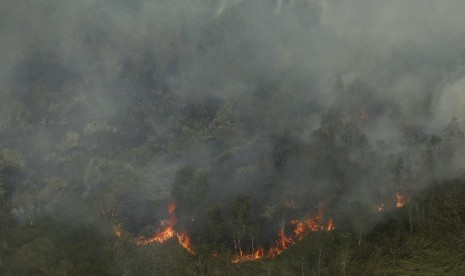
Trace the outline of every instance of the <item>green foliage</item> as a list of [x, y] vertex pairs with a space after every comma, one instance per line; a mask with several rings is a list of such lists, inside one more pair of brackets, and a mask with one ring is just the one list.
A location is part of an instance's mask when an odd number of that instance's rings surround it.
[[401, 186], [404, 172], [405, 168], [404, 163], [404, 159], [402, 158], [400, 158], [393, 162], [392, 162], [390, 170], [391, 172], [391, 180], [394, 187], [398, 187]]
[[31, 115], [29, 111], [26, 106], [16, 99], [12, 99], [9, 101], [2, 101], [0, 104], [0, 132], [5, 132], [12, 131], [12, 132], [20, 130], [26, 130], [30, 125], [29, 120]]
[[327, 145], [330, 148], [336, 148], [336, 141], [337, 135], [339, 131], [342, 126], [342, 117], [339, 111], [335, 109], [330, 109], [325, 113], [323, 114], [321, 120], [321, 124], [320, 122], [321, 127], [314, 132], [314, 135]]
[[79, 227], [72, 227], [61, 225], [54, 223], [42, 223], [33, 228], [15, 226], [16, 231], [7, 233], [7, 235], [2, 237], [6, 247], [0, 251], [4, 260], [4, 265], [2, 269], [5, 275], [61, 275], [65, 274], [76, 275], [113, 275], [119, 272], [112, 263], [112, 248], [107, 237], [94, 229]]
[[3, 202], [5, 199], [5, 195], [6, 193], [4, 189], [2, 184], [0, 182], [0, 202], [4, 203]]
[[427, 147], [423, 154], [424, 165], [425, 165], [428, 170], [434, 171], [435, 168], [438, 160], [438, 155], [439, 147], [442, 141], [442, 138], [438, 136], [434, 135], [432, 135], [429, 139], [427, 143]]
[[[416, 125], [405, 119], [401, 106], [391, 102], [381, 105], [376, 92], [366, 83], [351, 76], [337, 77], [333, 95], [335, 104], [325, 107], [309, 94], [303, 98], [302, 90], [321, 88], [299, 80], [291, 61], [288, 68], [272, 61], [270, 71], [278, 70], [277, 75], [256, 71], [254, 49], [240, 35], [230, 54], [215, 50], [215, 43], [225, 43], [223, 34], [239, 34], [244, 25], [234, 12], [237, 6], [214, 19], [204, 21], [214, 29], [208, 34], [192, 32], [190, 24], [178, 23], [166, 30], [155, 29], [131, 52], [100, 67], [96, 61], [83, 76], [63, 76], [66, 66], [59, 56], [40, 52], [21, 55], [26, 64], [11, 71], [27, 84], [2, 93], [7, 94], [0, 105], [0, 274], [13, 275], [416, 275], [464, 275], [464, 228], [463, 183], [448, 184], [416, 194], [404, 208], [373, 218], [374, 207], [360, 199], [382, 190], [389, 193], [412, 181], [412, 176], [429, 175], [444, 168], [462, 153], [465, 139], [458, 120], [454, 117], [441, 134], [426, 133], [420, 124]], [[340, 210], [336, 231], [311, 233], [279, 256], [236, 265], [230, 264], [231, 256], [239, 247], [248, 252], [254, 251], [257, 239], [274, 241], [263, 227], [281, 225], [291, 231], [288, 218], [321, 200]], [[133, 242], [139, 234], [154, 234], [164, 211], [159, 207], [169, 199], [169, 190], [176, 203], [177, 232], [184, 228], [193, 233], [196, 255], [192, 256], [180, 247], [175, 238], [164, 244], [140, 246]], [[99, 41], [118, 46], [114, 37], [97, 28], [82, 40], [91, 51], [83, 51], [99, 55]], [[216, 73], [183, 67], [179, 75], [179, 64], [198, 56], [213, 58], [204, 62], [225, 76], [218, 81]], [[379, 121], [397, 124], [401, 134], [393, 140], [381, 140], [372, 124]], [[353, 187], [367, 189], [348, 206], [337, 206]], [[116, 82], [115, 87], [101, 83], [97, 73], [101, 70], [108, 82]], [[121, 225], [123, 236], [115, 239], [112, 226]], [[278, 202], [297, 202], [290, 208], [283, 208]], [[202, 38], [196, 45], [190, 44], [193, 34]], [[235, 48], [239, 48], [245, 59], [236, 59]], [[191, 162], [203, 167], [182, 166], [182, 162]], [[231, 189], [234, 198], [222, 201]], [[143, 47], [144, 42], [155, 43], [157, 47]], [[304, 1], [297, 1], [294, 7], [302, 7]], [[265, 50], [259, 60], [268, 60]], [[320, 126], [313, 124], [320, 114]], [[289, 81], [282, 81], [291, 75], [297, 77]], [[228, 74], [236, 81], [229, 84]], [[156, 23], [164, 17], [154, 16]], [[118, 77], [110, 78], [114, 69]], [[287, 48], [285, 42], [277, 48]], [[106, 56], [118, 57], [116, 52]]]
[[462, 130], [458, 121], [454, 116], [451, 121], [445, 128], [443, 132], [444, 134], [444, 140], [442, 148], [441, 146], [440, 154], [443, 162], [446, 164], [456, 155], [457, 155], [465, 143], [465, 135]]
[[[206, 256], [193, 262], [191, 273], [195, 275], [211, 274], [218, 275], [371, 275], [461, 275], [465, 273], [465, 258], [463, 232], [465, 217], [465, 204], [462, 199], [465, 194], [465, 182], [452, 182], [436, 188], [432, 188], [420, 194], [404, 208], [397, 211], [373, 229], [365, 228], [363, 234], [364, 238], [360, 244], [359, 236], [348, 233], [341, 229], [331, 232], [325, 232], [313, 233], [274, 259], [266, 259], [232, 266], [219, 261], [229, 255], [225, 252], [214, 258]], [[250, 207], [245, 198], [241, 198], [236, 201], [235, 209], [237, 221], [249, 218], [247, 214]], [[358, 212], [359, 219], [354, 218], [355, 227], [367, 221], [368, 216], [361, 216], [366, 207], [354, 202], [352, 209], [355, 217]], [[417, 206], [413, 216], [416, 231], [411, 234], [407, 225], [409, 220], [408, 210], [411, 206]], [[217, 208], [213, 207], [210, 212], [217, 213]], [[217, 265], [206, 265], [217, 262]]]
[[113, 134], [118, 133], [118, 129], [116, 127], [103, 124], [95, 123], [97, 122], [93, 122], [85, 125], [84, 130], [84, 134], [89, 136], [94, 135], [96, 135], [100, 133], [109, 133]]
[[[260, 233], [260, 227], [258, 223], [250, 217], [251, 205], [251, 201], [250, 197], [240, 196], [234, 202], [232, 208], [231, 221], [229, 226], [232, 231], [233, 238], [235, 249], [238, 250], [238, 248], [248, 248], [250, 252], [254, 251], [256, 244], [254, 243], [256, 239]], [[246, 243], [243, 241], [250, 241], [250, 244]]]
[[79, 133], [72, 131], [67, 131], [65, 135], [64, 139], [61, 144], [58, 145], [57, 148], [58, 149], [62, 151], [68, 150], [79, 147], [80, 145], [80, 137]]
[[215, 205], [215, 206], [211, 207], [207, 212], [207, 220], [209, 236], [209, 241], [213, 242], [211, 243], [216, 243], [220, 241], [221, 237], [224, 235], [226, 226], [224, 217], [223, 216], [219, 207]]
[[172, 188], [171, 193], [173, 197], [176, 201], [180, 209], [189, 210], [200, 204], [207, 195], [209, 187], [208, 181], [207, 174], [205, 170], [198, 170], [196, 171], [194, 167], [190, 166], [185, 166], [178, 169], [176, 173]]
[[19, 151], [14, 149], [9, 149], [7, 148], [2, 150], [3, 168], [4, 171], [19, 171], [25, 168], [26, 166], [26, 160], [23, 154]]
[[131, 240], [119, 239], [113, 243], [114, 262], [115, 268], [119, 268], [119, 274], [124, 275], [197, 275], [193, 269], [193, 261], [191, 256], [185, 252], [183, 248], [178, 245], [176, 241], [172, 240], [164, 244], [156, 246], [148, 246], [144, 247], [138, 246]]
[[0, 160], [0, 203], [1, 201], [0, 205], [4, 205], [3, 204], [5, 197], [6, 193], [4, 185], [3, 173], [4, 165], [2, 160]]
[[48, 203], [52, 202], [56, 199], [65, 196], [64, 193], [69, 187], [69, 184], [65, 179], [56, 177], [51, 177], [53, 178], [48, 178], [43, 180], [42, 186], [43, 188], [38, 191], [38, 200], [45, 202], [43, 203]]

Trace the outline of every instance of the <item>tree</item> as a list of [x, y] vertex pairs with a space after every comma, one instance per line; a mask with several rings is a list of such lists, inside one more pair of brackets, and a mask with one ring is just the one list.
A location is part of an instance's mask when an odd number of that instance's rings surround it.
[[403, 129], [404, 138], [405, 138], [407, 145], [407, 162], [410, 161], [412, 148], [414, 150], [416, 146], [422, 143], [426, 142], [427, 138], [426, 134], [423, 131], [420, 126], [416, 125], [409, 125]]
[[250, 238], [251, 244], [251, 249], [253, 253], [255, 249], [254, 246], [254, 242], [259, 233], [259, 227], [257, 223], [250, 218], [250, 210], [251, 206], [250, 197], [239, 196], [233, 204], [232, 213], [232, 219], [231, 221], [233, 234], [234, 244], [236, 251], [241, 248], [241, 240], [245, 238]]
[[325, 143], [330, 149], [334, 149], [336, 146], [336, 142], [337, 134], [340, 129], [342, 125], [342, 118], [340, 113], [335, 109], [331, 108], [322, 116], [320, 124], [320, 128], [314, 131], [314, 135]]
[[386, 152], [388, 150], [388, 146], [386, 142], [382, 139], [378, 139], [377, 141], [376, 139], [376, 146], [378, 150], [378, 169], [382, 168], [381, 167], [382, 157]]
[[458, 149], [464, 146], [465, 136], [460, 127], [458, 120], [454, 117], [451, 121], [445, 128], [443, 132], [444, 134], [444, 139], [443, 144], [441, 148], [441, 158], [446, 161], [450, 161]]
[[404, 160], [403, 158], [399, 158], [399, 159], [391, 164], [391, 168], [390, 170], [392, 179], [391, 177], [391, 179], [393, 186], [397, 187], [397, 188], [401, 186], [403, 176], [404, 172]]
[[361, 246], [362, 236], [368, 229], [368, 224], [370, 220], [369, 212], [367, 211], [371, 209], [360, 201], [355, 201], [357, 202], [353, 202], [350, 206], [351, 214], [351, 224], [354, 230], [356, 231], [358, 239], [358, 246]]
[[207, 220], [208, 230], [209, 240], [210, 240], [216, 243], [219, 242], [224, 233], [225, 227], [225, 220], [221, 212], [221, 209], [216, 205], [212, 206], [207, 212]]
[[191, 212], [193, 208], [199, 205], [207, 195], [209, 187], [206, 170], [200, 170], [196, 171], [194, 167], [190, 166], [184, 166], [179, 169], [176, 173], [172, 188], [171, 193], [175, 200], [177, 204], [179, 210], [187, 210]]
[[249, 221], [250, 211], [250, 197], [241, 197], [237, 198], [233, 204], [232, 213], [232, 230], [233, 232], [234, 246], [237, 252], [241, 245], [241, 239], [245, 237], [246, 233], [247, 233], [246, 228]]
[[442, 138], [438, 136], [434, 135], [432, 135], [428, 141], [426, 146], [427, 146], [426, 150], [424, 151], [423, 156], [424, 164], [427, 169], [433, 172], [436, 166], [437, 158], [439, 147], [442, 141]]

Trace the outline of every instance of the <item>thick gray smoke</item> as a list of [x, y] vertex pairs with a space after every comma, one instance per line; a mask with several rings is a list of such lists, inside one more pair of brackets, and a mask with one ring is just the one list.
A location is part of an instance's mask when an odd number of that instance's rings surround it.
[[[216, 204], [226, 208], [239, 196], [248, 195], [257, 200], [256, 212], [263, 213], [284, 202], [296, 209], [315, 208], [321, 202], [342, 210], [351, 201], [361, 201], [372, 207], [395, 194], [396, 189], [418, 188], [432, 179], [458, 177], [465, 170], [460, 132], [444, 131], [465, 122], [465, 32], [464, 1], [412, 0], [408, 1], [354, 0], [272, 0], [80, 1], [24, 1], [4, 0], [0, 5], [0, 106], [0, 129], [2, 137], [3, 158], [23, 154], [33, 172], [31, 177], [44, 177], [52, 182], [32, 187], [9, 187], [11, 197], [19, 203], [27, 193], [36, 193], [53, 183], [65, 181], [69, 191], [87, 197], [98, 196], [105, 183], [138, 183], [144, 190], [133, 192], [130, 208], [139, 208], [142, 214], [153, 205], [136, 204], [148, 190], [157, 198], [169, 198], [176, 171], [185, 164], [208, 174], [209, 190], [201, 206]], [[14, 210], [20, 216], [27, 217], [26, 206]]]

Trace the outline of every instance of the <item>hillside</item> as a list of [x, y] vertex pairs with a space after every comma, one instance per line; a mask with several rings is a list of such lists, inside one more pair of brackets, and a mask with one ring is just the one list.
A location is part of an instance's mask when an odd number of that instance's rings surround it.
[[423, 0], [400, 1], [276, 0], [197, 0], [73, 1], [69, 0], [23, 1], [4, 0], [0, 5], [0, 104], [0, 275], [464, 275], [465, 163], [465, 95], [465, 37], [464, 2]]

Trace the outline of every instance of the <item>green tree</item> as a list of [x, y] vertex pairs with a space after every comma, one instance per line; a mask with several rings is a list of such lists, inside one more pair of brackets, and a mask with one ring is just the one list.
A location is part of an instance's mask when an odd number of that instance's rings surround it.
[[226, 227], [225, 222], [225, 220], [221, 212], [221, 209], [216, 205], [214, 205], [214, 206], [207, 210], [207, 223], [209, 240], [210, 240], [215, 243], [219, 242], [224, 233]]
[[172, 187], [171, 193], [177, 204], [179, 210], [182, 210], [190, 212], [193, 208], [198, 206], [204, 199], [207, 195], [209, 188], [208, 178], [206, 171], [202, 169], [196, 171], [194, 167], [190, 166], [184, 166], [177, 170], [174, 181]]
[[416, 125], [409, 125], [403, 129], [403, 132], [404, 138], [407, 144], [407, 162], [409, 162], [411, 157], [411, 152], [415, 150], [415, 149], [418, 145], [423, 143], [427, 141], [427, 136], [423, 131], [420, 126]]
[[350, 214], [351, 220], [350, 222], [353, 229], [356, 232], [358, 240], [358, 246], [360, 246], [362, 241], [362, 236], [367, 232], [369, 225], [370, 219], [369, 206], [367, 206], [360, 201], [355, 201], [357, 202], [353, 202], [350, 206]]
[[327, 112], [323, 114], [320, 124], [320, 128], [314, 131], [314, 135], [318, 138], [324, 143], [329, 147], [327, 148], [334, 149], [336, 146], [336, 141], [337, 135], [340, 130], [342, 126], [342, 117], [339, 111], [331, 107]]
[[390, 173], [391, 171], [391, 180], [394, 187], [400, 187], [402, 183], [404, 173], [405, 169], [404, 159], [403, 158], [399, 158], [391, 164]]
[[234, 201], [232, 209], [232, 215], [231, 224], [235, 249], [237, 251], [241, 246], [241, 241], [246, 238], [250, 238], [252, 253], [255, 249], [254, 242], [259, 233], [259, 226], [255, 221], [251, 219], [250, 214], [251, 206], [250, 197], [240, 196]]
[[445, 161], [450, 161], [456, 153], [458, 149], [464, 145], [465, 140], [465, 136], [463, 132], [460, 127], [460, 123], [458, 122], [457, 118], [453, 117], [451, 121], [445, 128], [443, 132], [444, 134], [444, 139], [443, 144], [441, 148], [441, 158]]
[[438, 136], [434, 135], [432, 135], [429, 139], [427, 143], [426, 148], [423, 154], [423, 159], [425, 167], [433, 173], [436, 166], [438, 153], [440, 145], [442, 141], [442, 138]]

